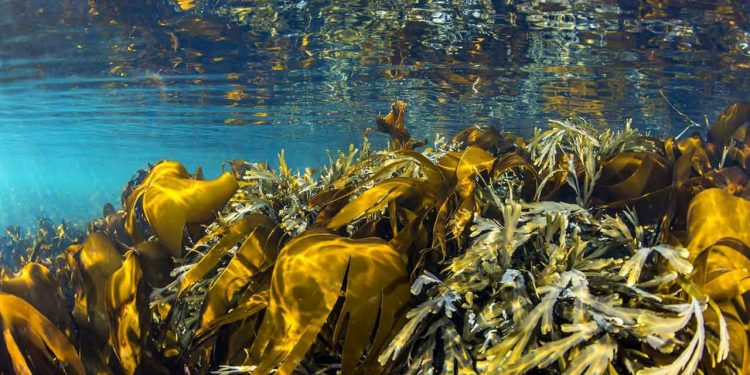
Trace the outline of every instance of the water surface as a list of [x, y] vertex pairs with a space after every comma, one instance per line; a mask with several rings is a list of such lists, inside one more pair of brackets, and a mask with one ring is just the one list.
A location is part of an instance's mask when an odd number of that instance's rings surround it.
[[[407, 123], [415, 136], [433, 139], [436, 132], [447, 134], [470, 125], [489, 125], [527, 135], [551, 118], [579, 116], [600, 127], [622, 127], [627, 118], [633, 118], [635, 126], [657, 135], [677, 134], [688, 122], [663, 99], [661, 92], [686, 115], [700, 123], [713, 119], [726, 104], [747, 99], [750, 92], [750, 3], [742, 1], [470, 1], [363, 2], [279, 1], [37, 0], [0, 0], [0, 227], [15, 224], [30, 226], [40, 215], [83, 222], [97, 215], [105, 202], [118, 203], [121, 188], [135, 171], [163, 158], [179, 160], [191, 169], [201, 164], [208, 178], [220, 173], [222, 161], [237, 158], [275, 163], [277, 152], [285, 148], [289, 165], [299, 168], [327, 161], [325, 149], [340, 149], [361, 141], [362, 134], [396, 97], [410, 103]], [[384, 136], [373, 135], [374, 141], [382, 144]]]

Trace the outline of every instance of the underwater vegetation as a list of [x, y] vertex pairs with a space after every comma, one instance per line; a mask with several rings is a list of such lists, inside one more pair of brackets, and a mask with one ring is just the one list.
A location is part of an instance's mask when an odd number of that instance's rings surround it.
[[552, 121], [529, 139], [492, 129], [469, 128], [448, 139], [437, 136], [432, 145], [412, 139], [405, 125], [407, 104], [397, 100], [388, 115], [376, 119], [377, 129], [393, 137], [386, 150], [372, 150], [366, 135], [360, 148], [331, 154], [329, 165], [293, 173], [279, 153], [279, 169], [241, 160], [227, 162], [224, 175], [208, 181], [173, 161], [162, 161], [135, 175], [123, 193], [121, 211], [107, 205], [103, 217], [91, 222], [85, 235], [45, 224], [34, 238], [23, 238], [16, 228], [2, 238], [3, 269], [0, 284], [0, 372], [4, 374], [51, 373], [84, 374], [323, 373], [464, 374], [487, 373], [641, 374], [746, 373], [750, 370], [747, 293], [750, 288], [750, 102], [729, 105], [708, 130], [676, 138], [658, 139], [641, 134], [627, 123], [623, 131], [597, 130], [581, 120]]

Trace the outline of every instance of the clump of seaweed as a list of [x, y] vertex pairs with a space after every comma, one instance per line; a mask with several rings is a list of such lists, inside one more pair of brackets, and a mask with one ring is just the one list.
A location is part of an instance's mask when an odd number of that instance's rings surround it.
[[[432, 147], [412, 139], [405, 126], [407, 104], [397, 100], [387, 116], [377, 117], [377, 129], [391, 135], [391, 147], [372, 151], [366, 136], [361, 148], [330, 154], [330, 163], [319, 170], [290, 171], [281, 151], [278, 171], [265, 164], [235, 160], [226, 164], [228, 171], [216, 180], [204, 181], [200, 171], [190, 175], [178, 162], [163, 161], [136, 175], [123, 194], [123, 209], [106, 206], [103, 217], [91, 223], [85, 236], [63, 229], [56, 238], [41, 232], [36, 242], [9, 231], [12, 262], [4, 262], [0, 293], [5, 308], [0, 315], [0, 373], [36, 373], [327, 373], [472, 374], [477, 373], [654, 374], [743, 373], [750, 369], [746, 300], [750, 276], [750, 203], [748, 122], [750, 103], [734, 104], [721, 114], [705, 138], [696, 133], [680, 139], [658, 139], [642, 135], [627, 123], [622, 131], [598, 131], [579, 119], [555, 121], [529, 139], [492, 129], [468, 128], [448, 140], [437, 136]], [[54, 239], [58, 241], [42, 253], [33, 249]]]

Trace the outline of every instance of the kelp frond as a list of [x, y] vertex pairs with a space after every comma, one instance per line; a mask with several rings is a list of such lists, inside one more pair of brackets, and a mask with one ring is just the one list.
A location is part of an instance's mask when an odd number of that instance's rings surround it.
[[328, 166], [294, 172], [280, 151], [278, 169], [238, 159], [224, 164], [229, 170], [216, 180], [204, 181], [200, 170], [190, 175], [180, 163], [164, 161], [136, 174], [124, 191], [122, 211], [108, 205], [86, 235], [65, 224], [40, 223], [40, 230], [28, 236], [11, 227], [0, 240], [4, 267], [0, 268], [0, 326], [0, 372], [9, 374], [35, 372], [94, 373], [311, 373], [477, 374], [481, 373], [644, 374], [747, 373], [750, 365], [746, 301], [750, 291], [750, 186], [747, 103], [732, 105], [721, 114], [705, 139], [697, 134], [660, 140], [642, 135], [627, 122], [623, 130], [598, 130], [579, 119], [551, 122], [545, 130], [536, 130], [531, 140], [495, 129], [467, 128], [449, 139], [436, 136], [433, 148], [412, 139], [406, 128], [406, 102], [398, 101], [374, 125], [391, 137], [390, 149], [372, 151], [366, 133], [363, 146], [329, 154]]

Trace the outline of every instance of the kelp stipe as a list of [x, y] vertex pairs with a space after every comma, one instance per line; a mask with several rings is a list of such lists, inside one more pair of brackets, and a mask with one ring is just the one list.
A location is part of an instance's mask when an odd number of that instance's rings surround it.
[[529, 140], [493, 129], [468, 128], [447, 141], [437, 137], [433, 148], [412, 139], [405, 127], [407, 103], [396, 101], [387, 116], [377, 117], [377, 129], [391, 135], [391, 149], [372, 151], [366, 137], [361, 148], [330, 154], [330, 163], [319, 170], [293, 173], [280, 152], [278, 172], [264, 164], [235, 160], [227, 163], [228, 172], [213, 181], [203, 181], [200, 171], [190, 175], [181, 164], [165, 160], [138, 174], [125, 189], [121, 212], [108, 205], [85, 236], [64, 225], [56, 228], [48, 223], [31, 239], [10, 228], [2, 241], [4, 266], [0, 285], [2, 337], [0, 341], [0, 371], [10, 374], [32, 371], [54, 373], [305, 373], [524, 373], [528, 372], [614, 374], [746, 373], [750, 368], [746, 298], [750, 283], [750, 251], [747, 104], [729, 106], [704, 138], [698, 133], [678, 139], [657, 139], [640, 134], [627, 123], [623, 131], [599, 131], [580, 120], [554, 121]]

